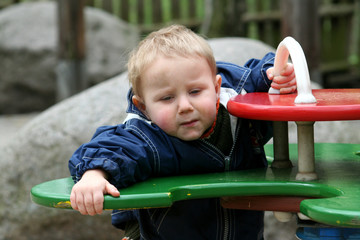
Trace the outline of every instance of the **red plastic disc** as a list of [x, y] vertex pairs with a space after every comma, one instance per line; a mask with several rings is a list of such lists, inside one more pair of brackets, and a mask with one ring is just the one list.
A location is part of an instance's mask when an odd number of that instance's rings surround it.
[[350, 120], [360, 120], [360, 89], [317, 89], [315, 90], [311, 90], [317, 101], [316, 103], [308, 104], [295, 104], [294, 101], [298, 93], [290, 94], [284, 94], [280, 95], [261, 92], [251, 93], [234, 97], [227, 103], [228, 110], [231, 114], [242, 118], [262, 120], [281, 121], [327, 121]]

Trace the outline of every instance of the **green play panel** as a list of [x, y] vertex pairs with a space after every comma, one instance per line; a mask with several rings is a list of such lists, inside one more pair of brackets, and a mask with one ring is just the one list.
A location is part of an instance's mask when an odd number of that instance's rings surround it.
[[[300, 212], [317, 222], [342, 227], [360, 227], [360, 144], [343, 144], [317, 143], [315, 147], [316, 170], [320, 179], [312, 182], [301, 182], [294, 180], [297, 172], [296, 161], [297, 155], [297, 144], [290, 144], [289, 153], [294, 166], [290, 169], [274, 169], [270, 168], [206, 174], [168, 177], [151, 179], [120, 190], [121, 196], [117, 198], [105, 195], [104, 209], [129, 209], [163, 207], [171, 206], [173, 202], [182, 200], [228, 196], [297, 196], [313, 198], [300, 201]], [[69, 200], [71, 189], [73, 185], [71, 178], [65, 178], [42, 183], [33, 187], [31, 191], [31, 197], [34, 202], [40, 205], [57, 208], [71, 208]], [[272, 145], [266, 145], [266, 152], [268, 156], [273, 156]]]

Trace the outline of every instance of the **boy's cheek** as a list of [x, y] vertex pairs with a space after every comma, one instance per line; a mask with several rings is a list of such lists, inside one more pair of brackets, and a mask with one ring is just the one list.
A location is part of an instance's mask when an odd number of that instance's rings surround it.
[[202, 116], [206, 116], [206, 118], [215, 120], [216, 115], [217, 111], [216, 102], [210, 101], [203, 101], [201, 106], [198, 106], [197, 110], [198, 109]]
[[175, 119], [172, 119], [170, 113], [169, 113], [166, 111], [159, 111], [159, 112], [153, 121], [156, 125], [157, 125], [163, 130], [166, 132], [172, 128], [172, 124], [173, 126], [175, 123]]

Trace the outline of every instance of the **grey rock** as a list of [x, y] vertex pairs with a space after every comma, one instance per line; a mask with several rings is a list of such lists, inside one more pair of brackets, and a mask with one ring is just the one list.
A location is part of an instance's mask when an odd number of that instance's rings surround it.
[[[40, 114], [23, 127], [14, 137], [5, 144], [0, 145], [0, 150], [2, 154], [0, 161], [3, 171], [0, 177], [2, 193], [0, 197], [0, 236], [4, 236], [3, 239], [55, 239], [107, 239], [120, 238], [122, 233], [111, 227], [109, 213], [96, 217], [82, 216], [74, 211], [45, 208], [32, 203], [29, 196], [29, 192], [34, 185], [46, 181], [69, 176], [67, 162], [72, 153], [83, 143], [89, 140], [97, 127], [104, 125], [113, 125], [123, 121], [127, 104], [126, 95], [129, 86], [127, 80], [126, 72], [117, 77], [95, 86], [54, 106]], [[253, 57], [260, 58], [272, 48], [255, 41], [237, 38], [209, 40], [217, 60], [230, 61], [240, 64]], [[294, 236], [296, 225], [294, 217], [290, 223], [282, 223], [275, 221], [270, 212], [266, 216], [265, 239], [287, 240]], [[350, 129], [359, 129], [358, 125], [360, 121], [352, 121], [357, 127], [352, 126], [343, 131], [344, 127], [342, 123], [325, 126], [320, 140], [331, 142], [330, 136], [336, 137], [332, 141], [359, 143], [359, 138], [348, 138], [350, 134], [355, 137]]]
[[[0, 163], [3, 168], [8, 170], [0, 176], [0, 180], [4, 194], [0, 198], [0, 236], [5, 236], [5, 239], [41, 239], [48, 235], [53, 239], [104, 239], [108, 239], [112, 236], [121, 236], [118, 230], [111, 228], [109, 215], [95, 217], [85, 217], [76, 212], [42, 207], [32, 203], [29, 197], [29, 192], [34, 185], [46, 181], [69, 176], [67, 161], [75, 150], [83, 143], [89, 141], [97, 127], [104, 125], [111, 125], [121, 123], [125, 116], [125, 110], [127, 105], [126, 94], [129, 87], [126, 72], [122, 75], [95, 86], [54, 106], [40, 114], [23, 127], [7, 144], [0, 145], [0, 150], [3, 154]], [[248, 50], [247, 44], [252, 42], [245, 39], [233, 39], [227, 44], [221, 39], [209, 40], [215, 52], [222, 53], [224, 46], [230, 49], [238, 48], [239, 45]], [[251, 57], [262, 57], [267, 50], [259, 51], [261, 56], [241, 54], [242, 62]], [[223, 55], [222, 60], [229, 56]]]
[[[19, 113], [44, 110], [55, 103], [56, 70], [57, 64], [57, 21], [56, 2], [46, 1], [15, 4], [0, 11], [0, 114]], [[91, 86], [125, 71], [128, 52], [138, 43], [139, 37], [138, 30], [110, 14], [98, 9], [86, 7], [85, 11], [87, 56], [85, 64], [87, 78]]]
[[[314, 139], [315, 143], [345, 143], [360, 144], [360, 137], [358, 129], [360, 129], [360, 123], [359, 119], [354, 121], [321, 121], [315, 122], [314, 127]], [[297, 127], [295, 122], [288, 122], [289, 132], [289, 143], [297, 143]]]
[[107, 81], [85, 91], [56, 105], [34, 118], [27, 124], [8, 142], [0, 147], [3, 156], [0, 160], [1, 168], [7, 170], [0, 175], [2, 193], [0, 197], [0, 235], [0, 239], [106, 239], [119, 237], [121, 232], [111, 226], [109, 213], [95, 217], [85, 217], [72, 211], [52, 209], [39, 206], [31, 202], [29, 191], [36, 184], [53, 179], [69, 176], [67, 161], [75, 150], [83, 143], [89, 141], [98, 126], [110, 124], [114, 125], [122, 122], [127, 104], [126, 95], [128, 88], [127, 73]]
[[264, 57], [266, 53], [271, 52], [275, 52], [275, 49], [268, 45], [260, 41], [252, 39], [237, 37], [229, 37], [227, 38], [221, 38], [209, 39], [209, 43], [213, 50], [214, 55], [217, 61], [224, 61], [233, 63], [241, 66], [245, 64], [248, 59], [252, 58], [260, 58]]

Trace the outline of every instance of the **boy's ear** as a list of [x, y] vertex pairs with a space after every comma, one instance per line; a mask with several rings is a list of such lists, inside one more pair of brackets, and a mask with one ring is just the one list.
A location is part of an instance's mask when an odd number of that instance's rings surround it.
[[220, 97], [221, 85], [222, 80], [221, 75], [217, 74], [215, 80], [215, 90], [216, 92], [218, 97]]
[[132, 101], [135, 106], [146, 116], [147, 116], [146, 107], [143, 100], [139, 97], [140, 96], [135, 95], [132, 97]]

